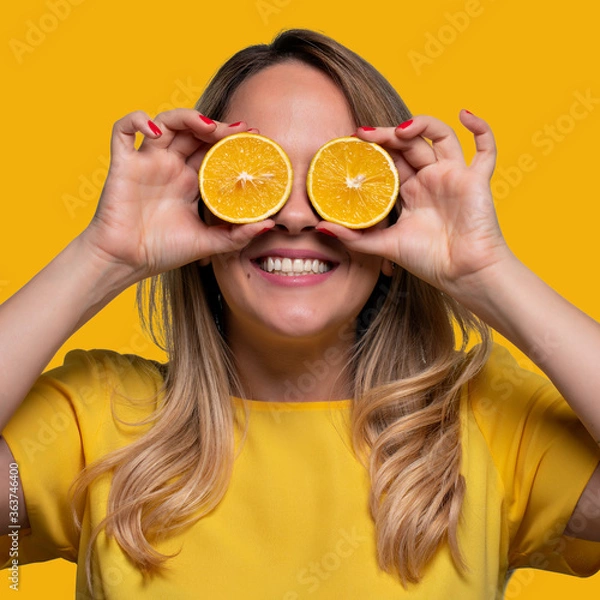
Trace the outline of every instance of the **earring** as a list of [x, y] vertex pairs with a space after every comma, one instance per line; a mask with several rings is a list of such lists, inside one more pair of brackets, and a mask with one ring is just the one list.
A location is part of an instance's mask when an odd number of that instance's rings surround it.
[[396, 271], [397, 264], [393, 262], [388, 259], [383, 259], [381, 268], [381, 272], [387, 277], [393, 277]]

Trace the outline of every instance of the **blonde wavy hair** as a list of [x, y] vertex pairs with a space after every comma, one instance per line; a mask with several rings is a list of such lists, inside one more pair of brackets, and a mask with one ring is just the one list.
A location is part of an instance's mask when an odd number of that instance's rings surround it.
[[[459, 403], [461, 388], [481, 369], [487, 358], [491, 344], [489, 328], [451, 298], [400, 268], [389, 278], [382, 275], [357, 321], [356, 344], [345, 368], [355, 390], [351, 414], [352, 439], [357, 455], [369, 469], [371, 481], [370, 507], [376, 526], [379, 567], [398, 574], [403, 584], [418, 582], [427, 563], [442, 544], [447, 543], [458, 569], [465, 568], [458, 545], [457, 531], [466, 484], [462, 478]], [[102, 474], [113, 474], [106, 517], [92, 532], [86, 569], [91, 586], [91, 549], [103, 527], [144, 574], [158, 571], [169, 557], [153, 548], [155, 542], [198, 521], [218, 504], [227, 490], [236, 453], [235, 432], [244, 425], [237, 418], [230, 396], [243, 395], [224, 333], [223, 314], [212, 269], [193, 263], [142, 283], [138, 289], [140, 315], [155, 341], [168, 352], [162, 398], [149, 421], [153, 426], [133, 443], [110, 454], [84, 470], [74, 486], [74, 497], [81, 499], [90, 484]], [[237, 53], [219, 69], [195, 107], [217, 121], [225, 116], [232, 94], [247, 79], [268, 66], [291, 60], [301, 61], [326, 73], [344, 93], [356, 124], [394, 126], [410, 117], [409, 109], [384, 77], [362, 58], [326, 36], [309, 30], [286, 30], [269, 45], [252, 46]]]

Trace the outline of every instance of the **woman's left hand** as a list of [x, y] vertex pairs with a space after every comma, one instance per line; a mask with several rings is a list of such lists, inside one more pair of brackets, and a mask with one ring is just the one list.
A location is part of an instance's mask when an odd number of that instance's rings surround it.
[[388, 150], [394, 159], [400, 175], [400, 217], [395, 224], [387, 228], [373, 227], [366, 230], [350, 230], [327, 222], [317, 225], [334, 233], [352, 250], [379, 255], [401, 266], [420, 278], [455, 297], [470, 293], [479, 276], [499, 261], [511, 256], [499, 228], [490, 187], [490, 179], [495, 166], [496, 152], [494, 137], [487, 122], [463, 110], [460, 115], [461, 123], [475, 136], [476, 154], [468, 167], [455, 132], [447, 124], [428, 116], [417, 116], [397, 128], [379, 127], [372, 131], [359, 128], [356, 133], [361, 139], [379, 144]]

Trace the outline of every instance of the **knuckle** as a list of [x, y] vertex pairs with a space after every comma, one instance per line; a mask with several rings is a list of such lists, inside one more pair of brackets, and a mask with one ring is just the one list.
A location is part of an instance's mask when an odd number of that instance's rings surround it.
[[144, 122], [150, 119], [149, 115], [145, 112], [141, 110], [136, 110], [131, 113], [124, 118], [125, 121], [135, 123], [139, 123]]
[[195, 110], [191, 109], [183, 108], [175, 108], [163, 111], [157, 114], [155, 118], [157, 120], [164, 121], [181, 120], [194, 114], [197, 114]]
[[144, 111], [138, 110], [127, 114], [115, 122], [113, 126], [113, 131], [117, 131], [121, 129], [123, 125], [140, 122], [149, 118]]

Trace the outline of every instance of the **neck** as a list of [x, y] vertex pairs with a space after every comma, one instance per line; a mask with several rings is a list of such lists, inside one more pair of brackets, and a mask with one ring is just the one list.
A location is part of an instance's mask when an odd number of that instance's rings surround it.
[[229, 342], [235, 359], [244, 394], [251, 399], [267, 401], [279, 401], [302, 402], [347, 399], [352, 395], [348, 372], [344, 370], [354, 341], [353, 336], [347, 331], [342, 334], [331, 336], [327, 339], [293, 340], [272, 338], [265, 340], [230, 338]]

